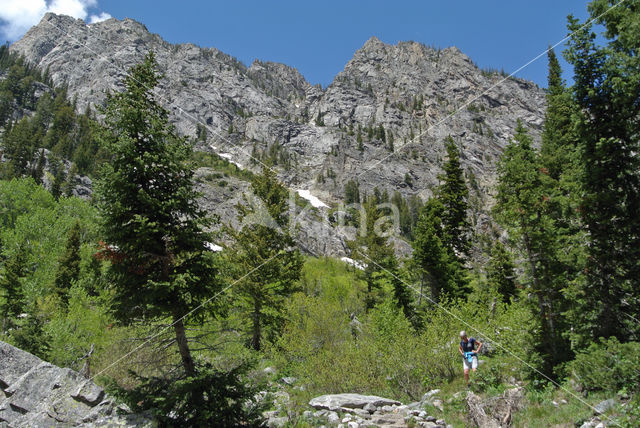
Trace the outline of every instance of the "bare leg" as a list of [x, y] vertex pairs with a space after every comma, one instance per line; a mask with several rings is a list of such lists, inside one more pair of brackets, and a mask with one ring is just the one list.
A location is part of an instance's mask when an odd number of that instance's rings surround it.
[[466, 384], [469, 384], [469, 370], [467, 369], [465, 370], [464, 371], [464, 376]]

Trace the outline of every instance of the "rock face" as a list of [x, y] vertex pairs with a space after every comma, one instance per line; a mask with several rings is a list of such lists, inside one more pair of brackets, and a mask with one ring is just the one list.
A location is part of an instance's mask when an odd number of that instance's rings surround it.
[[121, 426], [125, 427], [144, 426], [154, 426], [150, 418], [128, 412], [126, 406], [117, 406], [100, 387], [71, 369], [57, 367], [6, 343], [0, 342], [0, 407], [0, 421], [13, 427], [56, 426]]
[[[257, 61], [249, 67], [215, 48], [201, 48], [191, 44], [171, 45], [133, 20], [109, 20], [89, 25], [69, 17], [49, 14], [10, 48], [46, 70], [56, 84], [67, 83], [70, 96], [77, 96], [77, 108], [104, 103], [106, 91], [120, 90], [119, 83], [129, 67], [140, 61], [149, 50], [153, 50], [165, 78], [155, 93], [171, 114], [171, 119], [180, 133], [193, 136], [204, 126], [207, 131], [206, 140], [198, 148], [222, 154], [246, 168], [259, 169], [263, 159], [276, 167], [282, 180], [293, 190], [305, 189], [334, 208], [344, 197], [344, 186], [350, 180], [358, 180], [360, 191], [370, 193], [376, 187], [391, 194], [397, 190], [404, 196], [419, 195], [423, 200], [432, 194], [445, 154], [443, 139], [450, 134], [460, 148], [463, 168], [473, 175], [481, 212], [492, 204], [491, 192], [495, 182], [495, 162], [510, 139], [519, 118], [528, 127], [535, 141], [539, 140], [545, 105], [544, 92], [533, 83], [478, 69], [469, 58], [456, 48], [435, 49], [411, 41], [389, 46], [374, 37], [365, 43], [326, 89], [310, 85], [294, 68], [281, 64]], [[344, 252], [343, 238], [333, 232], [324, 247], [316, 245], [324, 254], [339, 255]], [[486, 224], [486, 214], [472, 220], [480, 227]], [[318, 235], [317, 225], [305, 229], [308, 236]]]

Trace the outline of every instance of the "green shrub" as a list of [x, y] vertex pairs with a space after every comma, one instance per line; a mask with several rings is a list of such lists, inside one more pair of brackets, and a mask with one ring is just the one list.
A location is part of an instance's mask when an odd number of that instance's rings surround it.
[[626, 428], [636, 427], [640, 426], [640, 395], [636, 394], [627, 404], [624, 408], [622, 415], [619, 420], [615, 421], [616, 425]]
[[247, 362], [229, 370], [219, 370], [208, 364], [199, 364], [198, 373], [195, 377], [172, 379], [153, 377], [137, 377], [140, 383], [134, 390], [120, 389], [112, 383], [109, 388], [110, 392], [125, 401], [135, 412], [150, 411], [162, 426], [196, 427], [201, 426], [235, 426], [258, 427], [262, 422], [262, 412], [270, 405], [269, 400], [256, 400], [255, 397], [261, 386], [247, 381], [247, 374], [252, 365]]
[[620, 343], [615, 337], [597, 343], [592, 343], [586, 352], [578, 352], [575, 359], [568, 364], [569, 369], [576, 381], [588, 391], [601, 391], [616, 392], [623, 388], [630, 392], [640, 392], [640, 354], [640, 343], [636, 342]]
[[476, 373], [472, 374], [472, 389], [476, 392], [487, 392], [491, 395], [503, 392], [506, 379], [505, 373], [508, 373], [505, 362], [498, 360], [488, 360]]

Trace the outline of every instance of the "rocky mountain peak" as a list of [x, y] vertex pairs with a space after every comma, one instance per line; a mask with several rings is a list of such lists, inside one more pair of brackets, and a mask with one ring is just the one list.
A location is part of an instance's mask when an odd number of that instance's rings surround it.
[[257, 82], [274, 95], [280, 98], [286, 98], [292, 95], [299, 98], [304, 98], [306, 92], [311, 86], [299, 72], [298, 70], [285, 64], [277, 63], [268, 61], [264, 62], [256, 59], [246, 72], [253, 80]]
[[362, 54], [372, 52], [376, 52], [389, 46], [383, 42], [375, 36], [371, 36], [357, 52], [356, 50], [356, 54]]
[[[470, 59], [457, 48], [437, 49], [414, 42], [400, 42], [392, 46], [372, 37], [359, 49], [326, 89], [310, 85], [296, 69], [287, 65], [257, 59], [249, 68], [233, 57], [214, 48], [202, 48], [192, 44], [173, 45], [148, 32], [145, 26], [133, 20], [112, 19], [90, 25], [72, 18], [49, 14], [11, 47], [32, 63], [47, 69], [55, 84], [66, 83], [71, 97], [76, 96], [78, 110], [104, 102], [106, 92], [116, 90], [127, 69], [140, 61], [152, 49], [165, 76], [157, 97], [169, 111], [178, 132], [195, 137], [204, 128], [206, 132], [198, 147], [202, 150], [214, 151], [244, 168], [259, 169], [262, 163], [268, 163], [276, 168], [282, 181], [295, 190], [309, 191], [325, 203], [334, 206], [343, 199], [345, 184], [352, 179], [358, 181], [360, 190], [371, 194], [374, 188], [408, 197], [416, 195], [425, 200], [437, 184], [444, 153], [444, 139], [451, 134], [460, 148], [463, 167], [474, 176], [480, 199], [480, 211], [491, 204], [490, 196], [495, 180], [495, 162], [512, 136], [519, 119], [538, 141], [545, 110], [545, 93], [533, 83], [477, 68]], [[342, 246], [307, 245], [327, 253], [343, 253]]]

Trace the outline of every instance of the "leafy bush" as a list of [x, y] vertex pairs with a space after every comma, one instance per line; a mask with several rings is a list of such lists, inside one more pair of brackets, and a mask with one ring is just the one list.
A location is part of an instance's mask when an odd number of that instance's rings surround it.
[[[438, 308], [423, 304], [418, 309], [423, 321], [419, 329], [414, 328], [391, 299], [391, 290], [385, 290], [383, 302], [364, 314], [364, 282], [358, 278], [358, 272], [350, 271], [341, 263], [328, 259], [308, 259], [301, 278], [301, 288], [305, 292], [294, 295], [288, 304], [283, 336], [272, 346], [270, 356], [282, 372], [299, 378], [308, 388], [310, 392], [319, 394], [345, 392], [367, 393], [393, 397], [402, 400], [419, 399], [422, 393], [462, 375], [458, 345], [458, 332], [464, 328], [485, 343], [485, 349], [492, 350], [492, 359], [495, 369], [489, 368], [481, 380], [490, 388], [515, 378], [522, 379], [529, 373], [522, 361], [529, 362], [535, 357], [531, 309], [524, 303], [496, 303], [480, 298], [463, 301], [443, 302], [442, 307]], [[499, 342], [508, 349], [502, 348], [492, 340]], [[357, 316], [358, 320], [350, 320], [352, 314]], [[485, 371], [484, 366], [477, 373]]]
[[492, 396], [497, 392], [502, 392], [503, 384], [506, 380], [505, 375], [505, 363], [498, 360], [491, 360], [486, 363], [473, 375], [472, 382], [472, 389], [476, 392], [489, 392]]
[[592, 343], [586, 352], [578, 352], [575, 359], [567, 365], [578, 383], [588, 391], [595, 391], [599, 390], [611, 392], [616, 392], [623, 388], [630, 392], [640, 392], [640, 372], [638, 368], [640, 364], [640, 343], [636, 342], [620, 343], [615, 337], [598, 343]]

